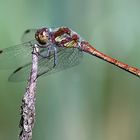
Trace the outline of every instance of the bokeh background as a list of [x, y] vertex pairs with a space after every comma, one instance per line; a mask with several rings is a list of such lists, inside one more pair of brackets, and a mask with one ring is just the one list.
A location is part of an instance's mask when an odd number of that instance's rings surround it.
[[[85, 54], [82, 63], [76, 67], [45, 77], [43, 77], [38, 80], [36, 105], [36, 122], [33, 131], [33, 140], [117, 140], [140, 140], [140, 112], [139, 108], [140, 104], [140, 79], [101, 60], [92, 56]], [[134, 66], [140, 67], [140, 1], [138, 0], [11, 0], [0, 0], [0, 49], [19, 44], [22, 33], [29, 28], [53, 27], [66, 26], [70, 27], [93, 45], [99, 50], [122, 61]], [[25, 91], [26, 86], [26, 82], [16, 83], [11, 83], [6, 80], [12, 71], [12, 70], [0, 70], [0, 140], [14, 140], [18, 139], [19, 130], [20, 110], [21, 100]]]

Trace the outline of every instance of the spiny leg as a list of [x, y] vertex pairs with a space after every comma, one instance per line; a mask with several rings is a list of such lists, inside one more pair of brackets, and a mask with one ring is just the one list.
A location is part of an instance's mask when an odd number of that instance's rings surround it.
[[58, 48], [54, 47], [54, 66], [52, 67], [55, 67], [56, 66], [58, 62], [57, 57], [57, 49]]
[[47, 54], [45, 56], [40, 53], [39, 55], [43, 58], [45, 58], [50, 59], [51, 53], [52, 52], [53, 52], [54, 58], [54, 66], [53, 66], [54, 68], [57, 64], [57, 48], [55, 46], [49, 45], [45, 48], [47, 48]]
[[39, 54], [39, 56], [42, 56], [40, 57], [50, 59], [51, 53], [51, 45], [43, 46], [43, 47], [39, 45], [40, 48], [44, 48], [45, 49], [46, 48], [47, 49], [47, 53], [45, 55], [41, 54], [45, 51], [43, 50], [41, 50]]
[[[48, 47], [48, 53], [46, 54], [49, 56], [44, 57], [46, 56], [42, 56], [43, 58], [47, 58], [50, 57], [51, 51], [53, 51], [53, 56], [54, 54], [53, 58], [54, 56], [54, 63], [52, 67], [53, 68], [50, 68], [46, 70], [40, 74], [37, 75], [37, 78], [45, 74], [49, 71], [53, 69], [54, 67], [55, 69], [55, 67], [58, 63], [57, 53], [57, 49], [54, 45], [53, 48], [53, 50], [50, 49], [51, 47], [52, 46]], [[48, 54], [49, 54], [50, 55], [48, 55]]]

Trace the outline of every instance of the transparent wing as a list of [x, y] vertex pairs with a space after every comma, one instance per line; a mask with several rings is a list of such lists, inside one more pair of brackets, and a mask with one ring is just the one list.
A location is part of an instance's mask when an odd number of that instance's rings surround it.
[[[56, 66], [54, 68], [54, 54], [52, 54], [49, 58], [48, 60], [48, 58], [44, 58], [40, 57], [39, 59], [38, 72], [38, 76], [51, 74], [52, 73], [60, 71], [64, 69], [72, 67], [78, 64], [79, 64], [80, 61], [82, 56], [82, 52], [80, 51], [76, 48], [58, 48], [57, 55], [58, 62]], [[25, 65], [21, 67], [20, 66], [17, 70], [16, 69], [13, 73], [9, 78], [9, 81], [15, 82], [27, 80], [28, 77], [31, 70], [31, 63], [29, 63]]]
[[83, 55], [82, 51], [78, 50], [80, 49], [74, 48], [61, 48], [61, 50], [59, 52], [57, 56], [58, 62], [56, 66], [54, 68], [53, 66], [54, 62], [54, 57], [52, 57], [53, 59], [50, 59], [47, 64], [45, 61], [42, 61], [40, 65], [42, 65], [44, 66], [40, 68], [38, 72], [38, 76], [45, 75], [46, 75], [60, 71], [65, 69], [70, 68], [77, 65], [81, 62], [81, 59]]
[[28, 42], [35, 39], [35, 34], [37, 30], [38, 29], [28, 29], [26, 30], [25, 30], [21, 38], [21, 42], [24, 43], [24, 42]]
[[3, 49], [4, 50], [0, 50], [0, 69], [15, 68], [19, 67], [20, 66], [25, 65], [27, 63], [31, 62], [31, 57], [32, 47], [35, 42], [36, 41], [32, 41], [18, 45]]

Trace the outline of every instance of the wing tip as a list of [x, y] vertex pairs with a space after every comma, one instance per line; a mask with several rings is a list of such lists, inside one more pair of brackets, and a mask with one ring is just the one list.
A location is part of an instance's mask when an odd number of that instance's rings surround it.
[[25, 33], [26, 34], [30, 32], [32, 30], [29, 29], [25, 30], [24, 34]]
[[18, 68], [8, 77], [8, 81], [11, 82], [16, 82], [14, 83], [18, 82], [22, 82], [26, 80], [27, 79], [22, 79], [18, 77], [15, 78], [15, 73], [16, 73], [22, 69], [24, 67], [22, 66]]
[[20, 67], [16, 69], [13, 73], [14, 74], [23, 68], [24, 67]]

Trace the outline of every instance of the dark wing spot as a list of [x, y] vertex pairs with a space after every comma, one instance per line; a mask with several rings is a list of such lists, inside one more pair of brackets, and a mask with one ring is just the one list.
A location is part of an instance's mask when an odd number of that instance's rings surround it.
[[29, 33], [30, 31], [30, 29], [27, 29], [25, 32], [25, 34]]
[[3, 51], [4, 50], [0, 50], [0, 55]]
[[24, 67], [20, 67], [16, 69], [13, 73], [13, 74], [17, 72], [23, 68]]

